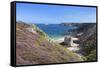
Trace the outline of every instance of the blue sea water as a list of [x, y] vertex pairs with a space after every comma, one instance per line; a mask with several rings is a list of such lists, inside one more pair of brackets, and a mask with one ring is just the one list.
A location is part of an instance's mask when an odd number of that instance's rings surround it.
[[49, 25], [41, 24], [34, 24], [39, 27], [38, 28], [42, 29], [45, 33], [49, 35], [49, 37], [54, 38], [52, 39], [57, 39], [62, 37], [68, 34], [70, 34], [69, 30], [76, 29], [78, 27], [72, 26], [66, 26], [59, 24], [47, 24]]

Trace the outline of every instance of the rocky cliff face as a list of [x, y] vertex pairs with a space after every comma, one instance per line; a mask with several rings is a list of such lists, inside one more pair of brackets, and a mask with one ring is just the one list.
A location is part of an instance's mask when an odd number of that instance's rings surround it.
[[97, 59], [96, 49], [97, 47], [97, 40], [96, 36], [97, 34], [96, 27], [96, 23], [64, 23], [61, 25], [69, 26], [67, 25], [76, 26], [78, 27], [78, 29], [72, 30], [70, 31], [73, 32], [74, 36], [78, 37], [79, 39], [80, 40], [76, 42], [79, 43], [80, 48], [81, 48], [79, 52], [86, 58], [83, 60], [88, 61], [96, 61]]
[[74, 53], [72, 52], [71, 52], [62, 46], [58, 44], [54, 43], [51, 41], [50, 40], [48, 36], [41, 30], [34, 25], [31, 25], [23, 23], [17, 22], [16, 25], [16, 64], [19, 65], [24, 65], [37, 64], [41, 64], [56, 63], [71, 62], [75, 62], [82, 61], [82, 59]]
[[80, 26], [79, 27], [76, 31], [78, 32], [76, 33], [82, 33], [82, 35], [80, 37], [80, 42], [84, 42], [86, 40], [92, 35], [95, 33], [96, 33], [96, 24], [94, 23], [87, 23], [83, 24]]
[[[97, 40], [96, 39], [97, 32], [96, 32], [96, 24], [92, 25], [92, 27], [90, 27], [88, 26], [87, 28], [84, 27], [84, 32], [83, 32], [83, 35], [80, 37], [80, 46], [81, 46], [81, 51], [83, 51], [83, 55], [86, 57], [86, 61], [94, 61], [98, 59], [96, 58], [98, 56], [96, 54], [97, 43], [96, 42]], [[90, 26], [91, 26], [91, 25]]]
[[83, 51], [83, 55], [86, 57], [86, 61], [96, 61], [97, 59], [96, 50], [97, 46], [96, 39], [96, 33], [93, 34], [82, 42], [81, 45], [82, 49], [80, 50]]

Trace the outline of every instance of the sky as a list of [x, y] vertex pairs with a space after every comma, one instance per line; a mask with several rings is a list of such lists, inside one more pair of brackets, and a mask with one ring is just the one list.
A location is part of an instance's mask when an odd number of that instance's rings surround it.
[[16, 19], [17, 21], [21, 21], [29, 23], [35, 23], [48, 24], [52, 24], [67, 23], [96, 23], [96, 8], [94, 7], [85, 7], [73, 6], [69, 6], [53, 5], [38, 4], [24, 3], [16, 3]]

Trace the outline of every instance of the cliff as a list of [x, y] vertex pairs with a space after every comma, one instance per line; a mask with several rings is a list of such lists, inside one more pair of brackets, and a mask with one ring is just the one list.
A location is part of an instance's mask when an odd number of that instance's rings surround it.
[[81, 50], [82, 51], [84, 56], [86, 57], [86, 61], [96, 61], [97, 60], [96, 56], [97, 58], [96, 51], [97, 45], [96, 40], [97, 42], [96, 35], [97, 35], [96, 28], [96, 24], [92, 25], [93, 26], [90, 25], [89, 24], [87, 28], [86, 25], [83, 29], [85, 30], [83, 30], [83, 34], [80, 38], [80, 42]]
[[97, 55], [96, 51], [97, 45], [97, 38], [96, 37], [97, 35], [96, 26], [97, 28], [96, 23], [62, 23], [62, 25], [68, 26], [72, 25], [70, 26], [77, 26], [78, 28], [73, 30], [69, 30], [73, 33], [74, 36], [78, 37], [79, 41], [76, 42], [79, 44], [80, 49], [79, 53], [80, 53], [86, 58], [83, 60], [88, 61], [96, 61], [97, 59]]

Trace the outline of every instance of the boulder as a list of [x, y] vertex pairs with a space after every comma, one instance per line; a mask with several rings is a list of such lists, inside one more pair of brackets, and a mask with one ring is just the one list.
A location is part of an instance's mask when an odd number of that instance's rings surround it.
[[70, 46], [71, 38], [71, 36], [65, 36], [64, 40], [64, 44]]

